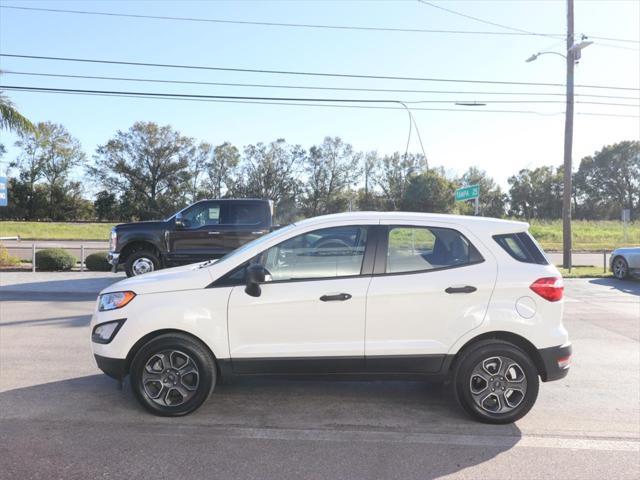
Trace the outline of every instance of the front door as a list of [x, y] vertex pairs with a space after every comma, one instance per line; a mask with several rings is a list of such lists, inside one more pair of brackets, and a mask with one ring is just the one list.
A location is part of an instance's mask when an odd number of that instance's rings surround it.
[[367, 289], [371, 280], [370, 273], [363, 271], [364, 258], [374, 254], [367, 247], [367, 226], [353, 226], [318, 230], [297, 236], [267, 250], [255, 259], [268, 271], [267, 281], [261, 285], [261, 296], [253, 297], [245, 293], [243, 285], [234, 287], [230, 296], [228, 310], [228, 321], [230, 352], [234, 371], [238, 373], [331, 373], [364, 369], [365, 306]]
[[221, 206], [219, 202], [210, 202], [206, 201], [195, 204], [182, 213], [182, 228], [174, 227], [168, 234], [168, 255], [171, 261], [182, 263], [194, 262], [207, 259], [224, 254], [226, 251], [224, 245], [224, 237], [221, 233]]
[[367, 301], [366, 354], [367, 371], [396, 371], [433, 373], [439, 370], [450, 347], [457, 339], [483, 322], [496, 279], [497, 267], [490, 253], [480, 246], [476, 248], [462, 232], [445, 225], [388, 225], [376, 259], [376, 273], [369, 288]]

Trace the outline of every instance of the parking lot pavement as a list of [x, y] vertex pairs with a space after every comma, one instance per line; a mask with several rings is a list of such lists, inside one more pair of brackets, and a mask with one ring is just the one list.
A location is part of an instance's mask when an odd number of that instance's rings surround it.
[[565, 322], [574, 344], [574, 363], [570, 375], [563, 381], [542, 384], [537, 404], [525, 418], [513, 425], [493, 426], [472, 422], [453, 405], [449, 388], [417, 382], [242, 379], [219, 385], [211, 399], [197, 412], [187, 417], [169, 419], [150, 416], [139, 408], [126, 384], [123, 391], [95, 368], [90, 352], [87, 327], [99, 285], [119, 278], [104, 273], [82, 287], [80, 272], [52, 277], [52, 291], [47, 291], [45, 273], [33, 283], [34, 296], [25, 281], [1, 279], [0, 296], [0, 477], [4, 478], [246, 478], [273, 479], [300, 478], [462, 478], [466, 479], [543, 478], [638, 478], [640, 471], [640, 282], [617, 282], [609, 279], [567, 280]]

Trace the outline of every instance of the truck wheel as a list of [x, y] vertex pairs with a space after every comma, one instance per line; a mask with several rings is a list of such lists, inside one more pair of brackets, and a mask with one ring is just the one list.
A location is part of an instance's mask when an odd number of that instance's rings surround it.
[[137, 276], [146, 273], [154, 271], [160, 268], [160, 262], [157, 256], [149, 250], [139, 250], [129, 255], [125, 263], [125, 269], [127, 277]]
[[466, 412], [476, 419], [485, 423], [502, 424], [514, 422], [526, 415], [536, 401], [539, 385], [538, 372], [531, 358], [522, 350], [511, 343], [499, 340], [481, 341], [462, 352], [456, 363], [454, 374], [454, 387], [457, 400]]
[[132, 391], [142, 406], [153, 414], [164, 416], [181, 416], [192, 412], [201, 406], [209, 397], [213, 391], [216, 381], [216, 367], [214, 358], [203, 344], [189, 336], [177, 333], [170, 333], [156, 337], [141, 347], [134, 357], [130, 369]]

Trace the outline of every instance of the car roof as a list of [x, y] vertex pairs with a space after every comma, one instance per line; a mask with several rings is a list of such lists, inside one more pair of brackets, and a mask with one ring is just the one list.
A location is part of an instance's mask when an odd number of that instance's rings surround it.
[[346, 221], [362, 221], [367, 223], [390, 222], [396, 221], [400, 222], [429, 222], [446, 223], [466, 227], [472, 230], [483, 230], [491, 234], [509, 233], [527, 231], [530, 225], [526, 222], [500, 219], [489, 217], [470, 216], [432, 213], [406, 212], [391, 212], [357, 211], [325, 215], [311, 218], [296, 222], [297, 225], [307, 225], [319, 223]]

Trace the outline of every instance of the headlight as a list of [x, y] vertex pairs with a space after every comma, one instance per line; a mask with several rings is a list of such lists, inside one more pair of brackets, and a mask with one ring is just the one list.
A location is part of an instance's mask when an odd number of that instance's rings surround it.
[[135, 293], [131, 291], [125, 291], [121, 292], [116, 292], [104, 294], [100, 296], [99, 301], [99, 311], [107, 311], [121, 308], [125, 306], [135, 297]]
[[115, 229], [112, 229], [111, 232], [109, 242], [109, 250], [110, 252], [114, 252], [116, 251], [117, 241], [117, 233]]
[[104, 344], [108, 344], [115, 336], [125, 321], [125, 319], [118, 320], [102, 323], [94, 327], [92, 334], [92, 341], [98, 343]]

